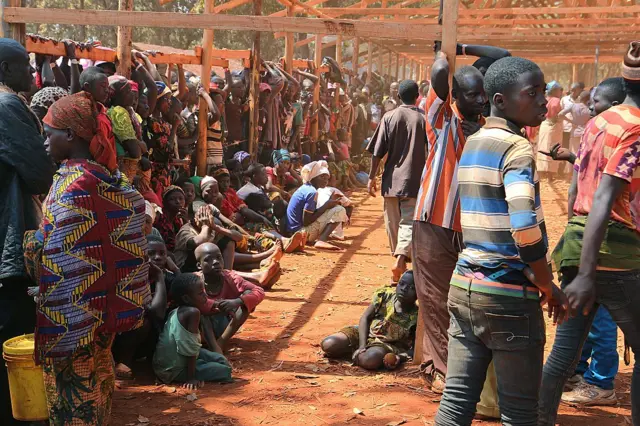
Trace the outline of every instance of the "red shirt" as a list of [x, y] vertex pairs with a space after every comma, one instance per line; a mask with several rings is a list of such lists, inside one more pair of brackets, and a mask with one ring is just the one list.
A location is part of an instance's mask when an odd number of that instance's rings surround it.
[[236, 191], [232, 188], [228, 188], [226, 192], [223, 195], [224, 197], [222, 201], [220, 210], [222, 214], [228, 218], [230, 218], [237, 212], [243, 208], [247, 206], [238, 196]]
[[[229, 299], [235, 299], [240, 298], [249, 311], [253, 312], [257, 306], [263, 301], [265, 295], [264, 290], [260, 287], [251, 283], [243, 278], [233, 271], [229, 270], [223, 270], [223, 286], [221, 291], [217, 294], [213, 294], [207, 289], [205, 280], [205, 289], [208, 296], [206, 305], [200, 309], [203, 313], [218, 312], [217, 303], [222, 300]], [[204, 276], [202, 272], [196, 272], [204, 281]]]

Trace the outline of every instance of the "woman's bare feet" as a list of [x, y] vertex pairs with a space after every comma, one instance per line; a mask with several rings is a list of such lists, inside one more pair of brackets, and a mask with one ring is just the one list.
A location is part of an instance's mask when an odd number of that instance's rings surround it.
[[115, 374], [117, 379], [126, 380], [130, 379], [133, 377], [132, 370], [126, 365], [122, 363], [118, 363], [115, 367]]
[[330, 243], [322, 241], [317, 241], [314, 245], [315, 248], [321, 250], [337, 251], [341, 251], [343, 250], [339, 247]]
[[274, 262], [272, 261], [267, 268], [259, 273], [258, 280], [258, 285], [264, 289], [268, 289], [272, 287], [276, 282], [272, 279], [280, 272], [281, 268], [279, 262]]
[[272, 251], [271, 255], [267, 258], [262, 260], [260, 263], [260, 269], [266, 268], [273, 262], [278, 262], [282, 259], [284, 252], [282, 246], [282, 244], [278, 241], [274, 247], [269, 251]]
[[294, 233], [291, 238], [283, 238], [283, 247], [285, 253], [291, 253], [299, 249], [304, 249], [304, 245], [305, 237], [303, 232], [299, 231]]

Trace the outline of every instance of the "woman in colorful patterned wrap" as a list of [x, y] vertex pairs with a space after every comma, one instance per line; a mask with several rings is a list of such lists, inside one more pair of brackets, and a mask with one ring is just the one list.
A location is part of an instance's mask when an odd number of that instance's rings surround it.
[[115, 380], [111, 352], [114, 334], [138, 328], [142, 322], [145, 305], [150, 302], [148, 275], [149, 266], [145, 259], [147, 241], [142, 231], [145, 218], [145, 205], [141, 196], [117, 169], [115, 146], [98, 129], [96, 104], [88, 94], [82, 92], [61, 99], [52, 105], [43, 121], [47, 138], [45, 144], [47, 151], [60, 165], [43, 207], [43, 240], [36, 333], [36, 361], [43, 364], [51, 425], [108, 425]]

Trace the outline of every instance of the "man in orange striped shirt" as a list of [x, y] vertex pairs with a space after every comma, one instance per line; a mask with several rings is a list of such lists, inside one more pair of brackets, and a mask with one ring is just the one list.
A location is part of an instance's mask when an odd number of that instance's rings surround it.
[[[422, 349], [422, 369], [435, 392], [443, 391], [446, 372], [449, 316], [447, 309], [447, 298], [450, 279], [462, 246], [457, 175], [458, 163], [467, 137], [479, 130], [484, 121], [482, 114], [487, 101], [483, 86], [483, 76], [477, 68], [469, 66], [462, 67], [454, 73], [452, 92], [449, 98], [449, 67], [445, 54], [439, 51], [432, 68], [431, 83], [425, 104], [428, 151], [414, 217], [412, 247], [414, 255], [413, 267], [424, 330]], [[497, 47], [458, 45], [458, 53], [491, 58], [495, 60], [509, 55], [508, 51]]]

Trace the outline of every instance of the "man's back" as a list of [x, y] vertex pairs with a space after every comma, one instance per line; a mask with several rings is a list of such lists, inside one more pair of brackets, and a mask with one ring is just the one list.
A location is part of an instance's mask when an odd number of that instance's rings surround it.
[[420, 171], [424, 164], [426, 152], [426, 137], [424, 113], [415, 106], [403, 105], [386, 114], [372, 137], [368, 150], [376, 157], [381, 158], [387, 155], [382, 181], [381, 192], [383, 196], [398, 197], [408, 197], [413, 198], [417, 197], [420, 183]]
[[0, 191], [0, 279], [25, 275], [22, 248], [23, 235], [26, 230], [34, 230], [39, 226], [40, 211], [33, 196], [47, 193], [51, 184], [53, 173], [55, 169], [44, 148], [44, 138], [40, 135], [37, 119], [15, 93], [0, 92], [0, 177], [2, 184]]

